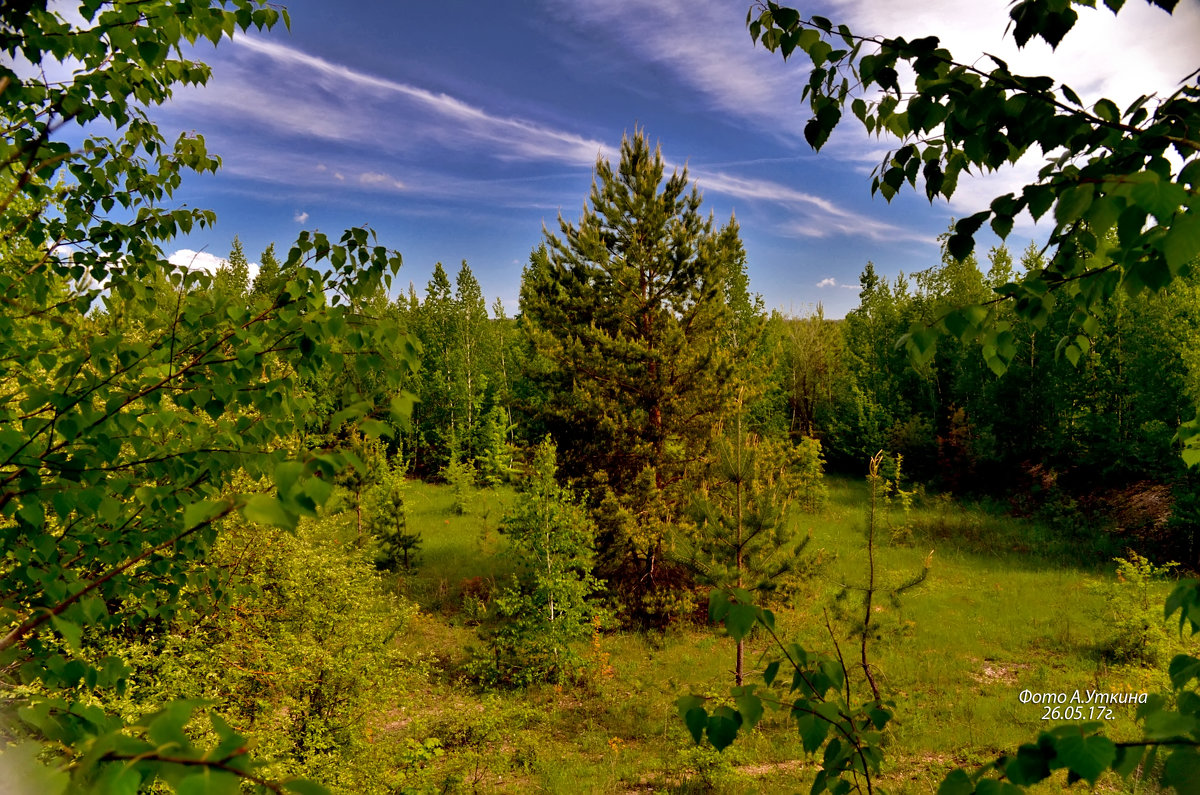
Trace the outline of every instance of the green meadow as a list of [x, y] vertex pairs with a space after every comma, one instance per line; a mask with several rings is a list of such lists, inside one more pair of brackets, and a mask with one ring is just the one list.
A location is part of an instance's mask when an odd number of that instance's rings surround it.
[[[418, 762], [420, 785], [435, 791], [544, 792], [807, 792], [819, 761], [805, 756], [785, 713], [769, 711], [758, 726], [721, 753], [695, 745], [673, 706], [680, 694], [722, 696], [732, 684], [733, 644], [718, 628], [681, 622], [660, 633], [600, 631], [581, 650], [589, 664], [578, 683], [489, 692], [472, 687], [463, 670], [480, 643], [477, 630], [488, 596], [512, 574], [498, 520], [514, 496], [507, 490], [476, 491], [458, 515], [448, 486], [410, 483], [409, 524], [424, 534], [421, 567], [389, 582], [422, 608], [398, 642], [406, 661], [409, 694], [385, 713], [380, 731], [400, 747], [437, 748]], [[919, 498], [910, 513], [881, 503], [877, 516], [876, 567], [884, 585], [900, 583], [929, 561], [929, 575], [918, 587], [875, 606], [878, 635], [867, 651], [884, 697], [896, 703], [896, 719], [888, 729], [881, 785], [893, 792], [933, 792], [950, 769], [985, 764], [1059, 723], [1044, 704], [1021, 701], [1021, 692], [1081, 694], [1084, 719], [1101, 716], [1112, 739], [1136, 739], [1135, 704], [1087, 705], [1088, 691], [1112, 695], [1167, 690], [1166, 666], [1116, 661], [1110, 649], [1120, 624], [1160, 614], [1168, 582], [1119, 581], [1103, 539], [1084, 544], [1072, 534], [937, 497]], [[799, 591], [776, 610], [780, 635], [811, 650], [832, 651], [829, 621], [854, 674], [858, 648], [836, 618], [836, 594], [865, 577], [868, 493], [863, 481], [831, 478], [828, 503], [819, 513], [799, 515], [821, 562]], [[748, 643], [747, 670], [760, 673], [774, 646], [761, 630]], [[1184, 647], [1154, 626], [1147, 643], [1165, 643], [1169, 654]], [[1063, 772], [1034, 791], [1057, 791], [1066, 786]], [[1114, 775], [1099, 782], [1100, 791], [1124, 791]]]

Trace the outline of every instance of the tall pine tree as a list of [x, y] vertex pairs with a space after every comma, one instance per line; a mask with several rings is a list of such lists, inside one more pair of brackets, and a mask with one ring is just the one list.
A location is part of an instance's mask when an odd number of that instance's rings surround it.
[[453, 373], [458, 355], [455, 328], [455, 308], [450, 279], [439, 261], [427, 285], [425, 299], [420, 308], [417, 330], [423, 349], [419, 401], [413, 412], [419, 436], [416, 463], [419, 470], [427, 474], [437, 473], [449, 462], [462, 438], [461, 419], [463, 415], [461, 400], [453, 386]]
[[700, 214], [701, 194], [689, 186], [686, 170], [665, 178], [661, 151], [652, 151], [643, 132], [623, 139], [619, 165], [599, 159], [589, 204], [577, 225], [560, 219], [561, 237], [549, 233], [524, 273], [521, 294], [523, 326], [534, 351], [530, 376], [537, 384], [533, 426], [549, 430], [558, 442], [564, 473], [583, 480], [601, 506], [601, 573], [622, 591], [628, 608], [644, 617], [661, 612], [663, 597], [678, 574], [663, 566], [685, 499], [690, 494], [719, 416], [729, 402], [731, 366], [727, 348], [721, 344], [732, 322], [724, 294], [738, 246]]

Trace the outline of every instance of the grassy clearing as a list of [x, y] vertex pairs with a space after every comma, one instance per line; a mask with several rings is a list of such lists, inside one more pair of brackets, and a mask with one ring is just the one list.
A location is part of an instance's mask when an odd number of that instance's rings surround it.
[[[460, 516], [446, 487], [412, 484], [409, 522], [425, 533], [421, 568], [395, 585], [420, 604], [423, 614], [400, 643], [421, 686], [390, 712], [389, 730], [416, 744], [436, 738], [441, 754], [411, 763], [410, 785], [435, 791], [558, 792], [783, 792], [807, 790], [817, 764], [804, 756], [781, 714], [768, 714], [758, 728], [721, 755], [694, 747], [672, 704], [681, 693], [725, 694], [732, 681], [733, 643], [704, 627], [680, 627], [663, 634], [617, 633], [595, 637], [588, 652], [596, 665], [577, 687], [536, 687], [522, 692], [476, 693], [458, 672], [478, 641], [474, 627], [480, 583], [491, 589], [508, 574], [498, 525], [511, 491], [477, 492]], [[1019, 701], [1020, 692], [1142, 692], [1166, 688], [1165, 668], [1111, 664], [1100, 654], [1131, 584], [1118, 587], [1102, 548], [1083, 551], [1071, 538], [1036, 525], [934, 498], [905, 515], [895, 510], [880, 518], [880, 536], [904, 541], [881, 546], [876, 563], [883, 579], [899, 583], [933, 552], [930, 578], [896, 605], [884, 601], [876, 616], [883, 632], [871, 651], [881, 687], [898, 705], [886, 759], [885, 785], [898, 792], [930, 792], [952, 767], [986, 762], [1057, 723], [1043, 720], [1044, 706]], [[802, 517], [827, 562], [778, 619], [784, 634], [813, 649], [830, 650], [824, 611], [843, 583], [863, 580], [866, 486], [851, 480], [831, 480], [829, 505], [821, 514]], [[1134, 705], [1116, 705], [1106, 723], [1114, 740], [1135, 737]], [[765, 637], [750, 638], [748, 664], [769, 650]], [[1160, 606], [1168, 584], [1159, 582], [1141, 595]], [[1066, 786], [1059, 780], [1042, 788], [1052, 793]]]

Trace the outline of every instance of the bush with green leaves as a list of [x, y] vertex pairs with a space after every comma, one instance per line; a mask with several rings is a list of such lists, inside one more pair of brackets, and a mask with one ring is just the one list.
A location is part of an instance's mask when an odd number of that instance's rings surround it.
[[155, 703], [178, 700], [192, 704], [205, 702], [228, 724], [252, 733], [255, 741], [250, 756], [270, 778], [305, 776], [345, 793], [386, 793], [391, 776], [400, 775], [389, 757], [387, 738], [371, 739], [372, 727], [381, 722], [389, 701], [401, 698], [403, 677], [392, 639], [415, 616], [416, 608], [385, 593], [368, 552], [344, 541], [352, 532], [340, 518], [303, 521], [297, 533], [228, 520], [206, 566], [218, 572], [221, 594], [199, 590], [182, 594], [188, 604], [200, 607], [179, 615], [158, 631], [134, 638], [109, 637], [98, 641], [97, 650], [122, 660], [129, 671], [123, 692], [108, 704], [131, 719]]
[[1100, 649], [1106, 660], [1118, 664], [1158, 667], [1167, 662], [1174, 653], [1180, 650], [1178, 641], [1163, 621], [1158, 601], [1152, 595], [1153, 586], [1164, 582], [1179, 564], [1173, 563], [1158, 565], [1133, 550], [1128, 550], [1128, 557], [1116, 557], [1116, 582], [1105, 583], [1097, 587], [1104, 597], [1105, 611], [1103, 619], [1112, 634], [1102, 642]]

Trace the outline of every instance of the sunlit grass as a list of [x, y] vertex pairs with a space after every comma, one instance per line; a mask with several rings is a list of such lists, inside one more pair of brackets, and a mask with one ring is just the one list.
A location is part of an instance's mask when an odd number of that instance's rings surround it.
[[[446, 736], [457, 742], [426, 771], [430, 786], [495, 791], [591, 792], [806, 791], [818, 762], [804, 758], [794, 732], [781, 713], [769, 712], [760, 725], [722, 755], [696, 750], [673, 706], [683, 693], [725, 694], [732, 683], [733, 643], [709, 628], [682, 626], [661, 633], [616, 632], [597, 640], [613, 671], [607, 678], [594, 671], [579, 685], [494, 694], [477, 693], [460, 673], [470, 647], [480, 643], [463, 607], [463, 583], [477, 577], [494, 582], [508, 576], [498, 524], [512, 491], [478, 492], [460, 516], [446, 487], [413, 483], [410, 494], [409, 525], [423, 530], [422, 566], [397, 584], [422, 606], [424, 615], [402, 645], [427, 672], [427, 689], [401, 708], [408, 719], [403, 729], [415, 740]], [[1068, 565], [1071, 539], [1039, 525], [932, 498], [918, 503], [907, 517], [881, 503], [877, 512], [877, 572], [884, 583], [899, 583], [931, 560], [929, 578], [894, 604], [881, 599], [874, 617], [882, 636], [868, 648], [882, 690], [898, 705], [885, 754], [885, 784], [896, 792], [931, 792], [950, 768], [988, 762], [1057, 723], [1043, 720], [1044, 706], [1020, 702], [1020, 692], [1159, 690], [1167, 685], [1162, 670], [1109, 666], [1098, 651], [1110, 628], [1106, 600], [1095, 584], [1114, 581], [1103, 545], [1075, 546], [1074, 565]], [[831, 478], [829, 505], [818, 514], [799, 517], [826, 561], [788, 608], [777, 610], [781, 632], [814, 650], [833, 652], [826, 621], [827, 608], [839, 589], [864, 580], [867, 489], [862, 482]], [[1112, 737], [1126, 740], [1136, 734], [1133, 705], [1118, 705], [1107, 723]], [[761, 631], [748, 639], [747, 670], [761, 670], [761, 655], [772, 649]], [[857, 649], [835, 619], [832, 625], [856, 677]], [[1053, 792], [1066, 785], [1056, 780], [1042, 789]], [[1154, 590], [1159, 604], [1167, 586]]]

